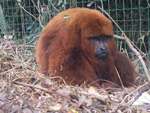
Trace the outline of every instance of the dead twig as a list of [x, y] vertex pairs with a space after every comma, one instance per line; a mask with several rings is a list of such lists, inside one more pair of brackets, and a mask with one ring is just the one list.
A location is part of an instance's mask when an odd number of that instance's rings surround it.
[[[132, 92], [125, 96], [124, 98], [119, 105], [115, 108], [114, 108], [112, 112], [116, 113], [118, 109], [124, 110], [123, 111], [134, 103], [142, 94], [144, 92], [149, 89], [150, 89], [150, 82], [148, 82], [143, 85], [139, 87]], [[126, 99], [132, 94], [138, 94], [134, 97], [132, 97], [134, 98], [130, 100], [132, 101], [127, 102], [129, 103], [124, 104]]]
[[54, 4], [50, 1], [52, 0], [49, 0], [49, 1], [55, 10], [59, 13], [61, 12], [54, 6]]
[[25, 102], [30, 109], [32, 113], [34, 113], [33, 108], [28, 102], [25, 98], [24, 100], [24, 97], [20, 95], [20, 93], [18, 91], [14, 90], [15, 93]]
[[130, 41], [127, 37], [123, 37], [115, 35], [114, 36], [115, 38], [124, 39], [132, 51], [134, 52], [141, 62], [143, 66], [146, 76], [150, 82], [150, 77], [147, 69], [144, 61], [140, 53], [134, 48], [130, 42]]
[[129, 101], [125, 107], [119, 108], [123, 111], [125, 110], [130, 106], [141, 96], [143, 92], [148, 91], [146, 90], [150, 89], [150, 82], [149, 82], [145, 84], [138, 90], [138, 91], [135, 97], [134, 97]]
[[[133, 43], [131, 41], [126, 35], [123, 30], [119, 26], [114, 20], [106, 11], [102, 9], [101, 7], [98, 6], [99, 9], [101, 9], [114, 23], [119, 29], [122, 32], [123, 37], [120, 36], [114, 35], [115, 38], [122, 39], [125, 40], [128, 45], [133, 52], [136, 54], [137, 57], [140, 59], [141, 63], [142, 63], [146, 76], [150, 82], [150, 77], [149, 74], [143, 59], [142, 58], [141, 54], [133, 47], [133, 45], [132, 45]], [[131, 43], [132, 43], [132, 44]]]
[[115, 65], [114, 66], [116, 71], [121, 84], [121, 85], [123, 89], [125, 88], [122, 81], [119, 73]]
[[63, 97], [68, 98], [68, 96], [63, 95], [53, 91], [51, 91], [43, 87], [31, 84], [24, 83], [16, 81], [15, 81], [12, 83], [25, 86], [38, 89], [46, 92], [50, 94], [56, 94]]

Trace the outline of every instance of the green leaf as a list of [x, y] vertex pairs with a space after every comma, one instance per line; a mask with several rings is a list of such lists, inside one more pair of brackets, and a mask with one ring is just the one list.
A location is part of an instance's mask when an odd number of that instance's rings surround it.
[[58, 4], [56, 5], [60, 6], [62, 2], [63, 4], [63, 1], [62, 0], [58, 0]]
[[144, 41], [145, 35], [141, 37], [137, 40], [140, 41]]
[[68, 15], [64, 15], [64, 19], [67, 19], [71, 17]]
[[8, 28], [7, 30], [8, 25], [7, 25], [5, 17], [3, 13], [3, 10], [1, 4], [0, 5], [0, 26], [4, 33], [5, 34], [7, 35], [8, 31], [7, 32]]
[[27, 29], [27, 30], [31, 30], [32, 28], [32, 26], [28, 26]]
[[56, 106], [51, 106], [50, 105], [49, 110], [56, 111], [60, 110], [60, 107]]
[[78, 113], [76, 110], [72, 109], [70, 110], [74, 113]]
[[28, 37], [27, 35], [26, 39], [30, 39], [29, 35]]

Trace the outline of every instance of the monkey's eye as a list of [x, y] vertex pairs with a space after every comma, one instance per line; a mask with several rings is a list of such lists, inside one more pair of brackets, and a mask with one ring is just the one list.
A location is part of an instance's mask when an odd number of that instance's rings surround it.
[[95, 41], [99, 41], [99, 37], [92, 37], [91, 39]]
[[91, 37], [90, 40], [99, 41], [101, 39], [98, 37]]
[[107, 43], [110, 41], [110, 36], [104, 36], [103, 40], [106, 44]]
[[94, 44], [98, 43], [100, 39], [99, 37], [92, 37], [88, 39]]

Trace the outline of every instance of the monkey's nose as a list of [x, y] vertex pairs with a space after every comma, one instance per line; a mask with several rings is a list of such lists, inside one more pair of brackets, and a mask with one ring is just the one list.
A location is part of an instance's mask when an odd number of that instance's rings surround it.
[[103, 46], [103, 47], [100, 48], [101, 51], [103, 51], [107, 48]]
[[105, 47], [104, 47], [97, 49], [95, 52], [96, 59], [97, 58], [101, 58], [99, 59], [103, 58], [107, 58], [109, 54], [109, 50]]

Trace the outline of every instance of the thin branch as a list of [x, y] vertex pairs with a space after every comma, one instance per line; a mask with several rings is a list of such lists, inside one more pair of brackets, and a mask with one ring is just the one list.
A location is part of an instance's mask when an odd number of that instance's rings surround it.
[[116, 71], [121, 84], [122, 88], [124, 89], [125, 88], [122, 81], [119, 73], [115, 65], [114, 66], [114, 67]]
[[147, 69], [144, 61], [142, 58], [141, 54], [135, 49], [131, 43], [131, 41], [126, 35], [124, 32], [114, 20], [107, 12], [100, 7], [98, 5], [99, 10], [100, 9], [112, 20], [122, 33], [124, 37], [119, 37], [121, 36], [114, 35], [115, 38], [124, 39], [130, 48], [136, 55], [140, 60], [143, 66], [146, 76], [150, 82], [150, 77]]
[[4, 35], [6, 35], [3, 29], [0, 27], [0, 28]]
[[19, 1], [18, 4], [24, 11], [30, 15], [36, 20], [37, 20], [37, 18], [29, 12], [22, 6], [21, 5]]
[[115, 35], [114, 36], [115, 38], [124, 39], [132, 51], [134, 52], [141, 62], [143, 66], [146, 76], [150, 82], [150, 77], [146, 66], [144, 60], [142, 58], [141, 54], [132, 46], [127, 37], [123, 37]]
[[[143, 85], [137, 88], [133, 91], [124, 97], [125, 98], [121, 101], [122, 102], [117, 105], [119, 106], [117, 106], [113, 109], [113, 113], [116, 113], [119, 108], [123, 108], [124, 107], [124, 109], [127, 105], [128, 107], [132, 105], [132, 102], [136, 101], [138, 98], [136, 98], [140, 96], [140, 94], [141, 94], [148, 89], [149, 89], [150, 85], [150, 82], [148, 82]], [[130, 94], [136, 94], [138, 91], [139, 95], [136, 95], [133, 100], [128, 102], [129, 103], [124, 104], [125, 102], [126, 99], [132, 95]], [[124, 106], [122, 105], [126, 105]]]
[[59, 14], [60, 12], [54, 5], [51, 1], [52, 0], [49, 0], [49, 1], [54, 8]]
[[34, 113], [33, 108], [29, 103], [24, 97], [20, 95], [20, 93], [15, 90], [14, 90], [17, 95], [19, 95], [19, 96], [27, 105], [30, 109], [32, 113]]
[[104, 10], [103, 1], [104, 0], [100, 0], [102, 9]]
[[[30, 12], [27, 11], [26, 9], [20, 4], [20, 2], [18, 2], [19, 5], [25, 12], [32, 16], [34, 19], [38, 21], [43, 29], [45, 27], [41, 24], [41, 21], [37, 19], [34, 15], [32, 15]], [[39, 16], [40, 16], [40, 15]], [[39, 18], [40, 18], [40, 17]]]
[[60, 96], [66, 97], [67, 99], [68, 96], [63, 95], [53, 91], [51, 91], [43, 87], [31, 84], [24, 83], [16, 81], [14, 81], [14, 84], [16, 84], [25, 86], [38, 89], [46, 92], [50, 94], [56, 94]]

